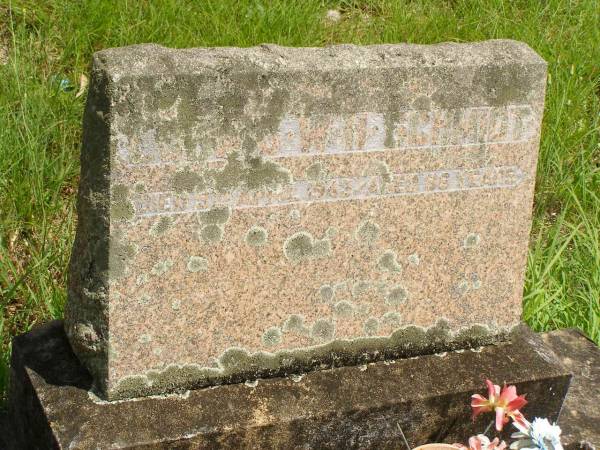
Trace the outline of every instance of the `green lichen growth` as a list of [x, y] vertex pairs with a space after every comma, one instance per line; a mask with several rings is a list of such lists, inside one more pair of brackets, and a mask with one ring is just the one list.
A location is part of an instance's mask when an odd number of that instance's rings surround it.
[[397, 262], [397, 257], [394, 251], [388, 250], [382, 254], [378, 260], [377, 264], [380, 270], [385, 271], [396, 273], [401, 273], [402, 269], [401, 265]]
[[265, 331], [262, 337], [262, 341], [265, 346], [273, 346], [277, 345], [281, 342], [282, 334], [280, 328], [276, 327], [271, 327]]
[[358, 281], [353, 284], [352, 291], [352, 296], [357, 297], [367, 292], [370, 287], [370, 283], [366, 281]]
[[267, 231], [263, 227], [257, 226], [252, 226], [248, 231], [245, 236], [245, 241], [248, 245], [255, 246], [261, 246], [267, 243], [268, 235]]
[[147, 376], [138, 375], [134, 376], [130, 376], [122, 378], [111, 392], [110, 399], [132, 398], [141, 397], [148, 391], [149, 387], [150, 387]]
[[[440, 320], [434, 325], [426, 329], [414, 326], [400, 328], [387, 336], [368, 336], [351, 339], [332, 340], [335, 330], [332, 322], [320, 318], [313, 326], [313, 334], [319, 337], [317, 344], [310, 347], [272, 352], [262, 352], [250, 353], [242, 348], [229, 348], [218, 359], [217, 367], [202, 367], [193, 364], [185, 365], [171, 365], [163, 370], [150, 370], [146, 375], [122, 378], [109, 393], [111, 400], [143, 396], [168, 392], [182, 392], [187, 389], [193, 389], [221, 383], [239, 383], [249, 379], [268, 376], [281, 376], [291, 373], [297, 373], [318, 368], [324, 364], [335, 366], [363, 364], [387, 358], [392, 359], [437, 353], [462, 348], [471, 348], [507, 339], [509, 335], [507, 331], [489, 329], [483, 326], [476, 325], [453, 334], [445, 320]], [[366, 331], [373, 333], [377, 319], [372, 317], [365, 321]], [[299, 324], [299, 316], [292, 321]]]
[[148, 294], [143, 294], [138, 300], [138, 304], [145, 306], [151, 303], [152, 299], [151, 298]]
[[186, 192], [202, 191], [206, 187], [205, 182], [202, 176], [197, 173], [193, 172], [187, 167], [185, 169], [178, 171], [174, 173], [171, 179], [171, 186], [175, 192], [181, 193]]
[[219, 365], [223, 370], [230, 371], [235, 370], [239, 367], [242, 368], [244, 362], [250, 357], [249, 353], [245, 350], [241, 348], [230, 348], [225, 351], [221, 356], [218, 361]]
[[329, 285], [324, 285], [320, 288], [319, 292], [322, 299], [326, 302], [328, 302], [332, 300], [334, 296], [334, 292], [333, 288]]
[[332, 340], [335, 334], [335, 325], [330, 321], [326, 319], [318, 319], [313, 325], [311, 331], [311, 337], [318, 342], [327, 342]]
[[405, 303], [409, 295], [407, 290], [403, 286], [399, 285], [394, 285], [390, 290], [387, 295], [385, 300], [388, 305], [395, 306]]
[[363, 328], [365, 333], [369, 336], [374, 336], [372, 335], [378, 334], [377, 333], [379, 329], [379, 322], [376, 318], [372, 317], [365, 321]]
[[350, 301], [343, 300], [336, 303], [333, 307], [333, 311], [336, 316], [341, 317], [351, 317], [354, 312], [354, 306]]
[[471, 233], [466, 236], [464, 240], [463, 245], [465, 249], [470, 249], [475, 247], [479, 244], [480, 240], [480, 236], [475, 233]]
[[206, 243], [212, 244], [221, 241], [223, 234], [223, 230], [219, 225], [211, 224], [205, 226], [201, 228], [200, 232], [200, 236], [202, 240]]
[[286, 320], [283, 325], [283, 332], [291, 332], [301, 334], [306, 334], [307, 330], [304, 324], [304, 319], [301, 315], [295, 314], [291, 314]]
[[376, 161], [372, 161], [372, 165], [377, 175], [379, 175], [384, 183], [387, 183], [392, 181], [392, 175], [389, 168], [388, 164], [384, 161], [380, 161], [378, 160]]
[[386, 325], [394, 327], [398, 327], [401, 325], [402, 319], [401, 315], [397, 312], [388, 312], [384, 314], [382, 318], [382, 322]]
[[114, 186], [112, 190], [110, 212], [112, 220], [120, 221], [121, 220], [128, 220], [134, 217], [135, 211], [133, 203], [129, 200], [129, 190], [127, 186], [119, 184]]
[[325, 233], [325, 236], [330, 239], [333, 239], [338, 233], [338, 231], [336, 227], [328, 227]]
[[380, 191], [381, 195], [385, 193], [387, 183], [391, 182], [392, 178], [392, 175], [388, 166], [385, 161], [374, 160], [376, 161], [371, 161], [369, 168], [364, 175], [374, 175], [379, 176], [381, 180]]
[[162, 216], [151, 226], [150, 230], [150, 234], [154, 236], [162, 235], [171, 227], [173, 223], [173, 219], [167, 216]]
[[412, 253], [414, 254], [409, 255], [407, 259], [410, 265], [417, 266], [420, 264], [420, 258], [418, 254], [416, 253]]
[[285, 241], [283, 249], [287, 259], [295, 263], [310, 259], [321, 258], [330, 255], [331, 251], [331, 242], [327, 239], [315, 240], [311, 234], [305, 231], [301, 231], [291, 236]]
[[380, 229], [379, 225], [369, 220], [364, 220], [366, 221], [361, 222], [357, 228], [355, 234], [356, 239], [361, 243], [367, 244], [369, 245], [374, 243], [379, 237], [380, 233]]
[[200, 212], [198, 215], [198, 219], [204, 224], [221, 225], [227, 223], [230, 217], [231, 211], [228, 206], [221, 206], [217, 207], [214, 207], [209, 210]]
[[320, 181], [325, 179], [327, 174], [321, 162], [315, 162], [307, 168], [305, 174], [307, 179], [313, 181]]
[[170, 270], [173, 265], [173, 261], [169, 259], [161, 261], [160, 261], [154, 264], [153, 269], [152, 267], [151, 273], [156, 276], [161, 276], [167, 272], [169, 270]]
[[109, 279], [114, 280], [122, 278], [126, 273], [130, 259], [134, 257], [136, 253], [136, 249], [134, 245], [124, 241], [121, 233], [116, 233], [109, 239], [109, 248], [108, 271]]
[[470, 288], [469, 284], [467, 280], [463, 279], [457, 283], [453, 290], [454, 290], [455, 295], [461, 297], [467, 294]]
[[187, 266], [187, 271], [194, 273], [202, 271], [208, 271], [208, 262], [206, 258], [198, 256], [191, 256], [188, 261]]
[[264, 190], [276, 191], [283, 185], [289, 184], [292, 180], [291, 174], [288, 170], [274, 162], [265, 160], [261, 157], [255, 157], [249, 156], [243, 157], [237, 152], [232, 152], [227, 157], [227, 163], [222, 169], [209, 171], [208, 174], [216, 191], [221, 193], [230, 192], [240, 189], [253, 191]]

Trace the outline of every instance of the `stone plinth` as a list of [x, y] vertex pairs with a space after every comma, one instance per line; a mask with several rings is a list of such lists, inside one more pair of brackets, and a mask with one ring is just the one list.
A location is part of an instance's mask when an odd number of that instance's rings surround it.
[[600, 448], [600, 348], [578, 330], [571, 329], [555, 331], [541, 335], [545, 343], [552, 349], [566, 368], [574, 375], [560, 420], [563, 442], [569, 449], [578, 449], [591, 450]]
[[338, 364], [353, 364], [477, 345], [500, 340], [519, 322], [547, 64], [526, 45], [511, 40], [469, 44], [353, 46], [322, 48], [285, 48], [268, 45], [247, 49], [228, 48], [175, 50], [149, 45], [107, 50], [95, 54], [84, 124], [78, 229], [72, 257], [66, 323], [73, 350], [92, 373], [100, 395], [112, 399], [174, 391]]
[[10, 414], [13, 422], [11, 427], [21, 438], [14, 448], [102, 449], [106, 448], [145, 449], [183, 448], [190, 449], [321, 449], [403, 449], [398, 427], [402, 428], [411, 446], [432, 442], [456, 442], [484, 429], [491, 417], [482, 418], [473, 424], [470, 418], [470, 394], [482, 391], [484, 377], [516, 384], [520, 392], [526, 392], [530, 403], [523, 410], [528, 417], [541, 416], [557, 419], [571, 376], [537, 335], [525, 329], [515, 332], [512, 341], [471, 350], [312, 372], [286, 378], [270, 378], [253, 383], [219, 386], [166, 397], [150, 397], [125, 401], [104, 402], [88, 392], [92, 384], [91, 376], [80, 364], [70, 348], [60, 322], [53, 322], [14, 339], [13, 350]]

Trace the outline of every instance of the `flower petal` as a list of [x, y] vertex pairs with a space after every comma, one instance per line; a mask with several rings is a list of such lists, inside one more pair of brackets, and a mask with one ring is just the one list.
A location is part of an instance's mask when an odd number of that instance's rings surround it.
[[498, 385], [494, 385], [489, 379], [486, 379], [485, 382], [487, 386], [488, 392], [488, 397], [491, 402], [493, 402], [495, 398], [499, 393], [500, 392], [500, 388]]
[[500, 402], [507, 404], [517, 397], [517, 393], [516, 386], [512, 385], [508, 386], [504, 385], [501, 392], [499, 399]]
[[505, 421], [505, 413], [504, 409], [500, 407], [496, 407], [495, 410], [496, 415], [495, 422], [496, 430], [498, 431], [502, 431]]
[[528, 403], [524, 395], [521, 395], [516, 397], [508, 403], [508, 409], [511, 410], [518, 410], [520, 409]]
[[531, 425], [524, 416], [519, 410], [515, 410], [510, 414], [513, 420], [513, 424], [520, 432], [524, 434], [529, 435], [529, 430]]

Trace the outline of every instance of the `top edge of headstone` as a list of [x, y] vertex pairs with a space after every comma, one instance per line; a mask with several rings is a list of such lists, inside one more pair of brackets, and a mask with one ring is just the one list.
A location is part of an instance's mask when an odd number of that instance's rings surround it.
[[179, 49], [166, 47], [155, 44], [142, 44], [102, 50], [94, 54], [94, 68], [105, 71], [116, 81], [122, 77], [185, 73], [190, 74], [236, 67], [245, 71], [253, 69], [260, 71], [295, 71], [299, 70], [326, 71], [363, 68], [368, 69], [382, 68], [431, 67], [463, 67], [488, 65], [497, 66], [512, 64], [543, 66], [548, 65], [538, 54], [525, 43], [512, 40], [490, 40], [473, 43], [458, 43], [450, 42], [426, 45], [400, 43], [362, 46], [350, 44], [344, 44], [325, 47], [286, 47], [273, 44], [263, 44], [253, 47], [207, 47]]

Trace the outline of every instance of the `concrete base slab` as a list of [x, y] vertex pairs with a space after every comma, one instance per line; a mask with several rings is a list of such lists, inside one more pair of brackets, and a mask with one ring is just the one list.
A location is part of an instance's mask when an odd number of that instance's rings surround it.
[[543, 340], [557, 355], [565, 367], [571, 371], [574, 375], [559, 423], [562, 429], [563, 442], [567, 447], [588, 449], [595, 448], [600, 448], [600, 348], [579, 331], [574, 329], [566, 329], [542, 334]]
[[399, 428], [403, 430], [412, 447], [430, 442], [456, 442], [484, 429], [491, 417], [482, 418], [473, 424], [470, 418], [469, 400], [472, 393], [482, 392], [484, 378], [517, 385], [519, 392], [526, 392], [530, 403], [523, 411], [528, 417], [541, 416], [557, 419], [572, 376], [539, 336], [524, 328], [514, 333], [510, 342], [474, 350], [375, 363], [360, 367], [343, 367], [243, 384], [227, 385], [193, 391], [179, 396], [155, 397], [108, 403], [96, 400], [89, 392], [92, 380], [71, 351], [60, 321], [54, 321], [14, 339], [13, 348], [10, 411], [16, 438], [13, 448], [99, 449], [103, 448], [152, 449], [175, 448], [198, 449], [228, 448], [287, 449], [398, 449], [403, 448]]

